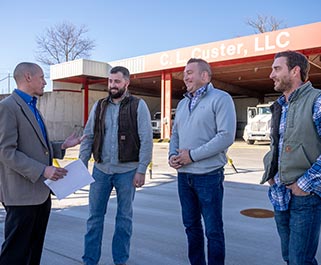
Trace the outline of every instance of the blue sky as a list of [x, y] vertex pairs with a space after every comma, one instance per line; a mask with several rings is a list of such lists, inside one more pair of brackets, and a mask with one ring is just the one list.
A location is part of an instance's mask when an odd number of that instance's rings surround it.
[[[244, 22], [249, 18], [255, 19], [258, 14], [272, 16], [283, 21], [283, 26], [292, 27], [321, 21], [321, 0], [296, 1], [290, 0], [251, 1], [230, 1], [200, 0], [196, 1], [170, 0], [110, 0], [66, 0], [44, 1], [32, 0], [26, 1], [12, 0], [0, 2], [0, 80], [5, 78], [13, 72], [15, 66], [22, 61], [35, 61], [36, 41], [36, 36], [41, 34], [48, 28], [64, 21], [68, 21], [76, 25], [86, 25], [89, 30], [87, 36], [95, 41], [96, 47], [90, 59], [105, 62], [168, 50], [234, 38], [254, 34], [254, 30]], [[8, 92], [8, 78], [0, 82], [0, 93]], [[16, 86], [12, 78], [10, 84], [11, 90]], [[45, 75], [49, 77], [48, 70]]]

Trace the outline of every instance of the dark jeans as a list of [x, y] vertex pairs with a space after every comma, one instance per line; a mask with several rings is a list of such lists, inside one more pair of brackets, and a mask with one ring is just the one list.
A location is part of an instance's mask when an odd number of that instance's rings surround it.
[[275, 219], [278, 231], [281, 241], [281, 246], [283, 259], [290, 265], [316, 265], [318, 264], [315, 258], [318, 246], [320, 232], [321, 214], [321, 198], [314, 194], [306, 196], [292, 196], [288, 211], [275, 211]]
[[222, 205], [224, 188], [223, 187], [223, 182], [224, 178], [223, 167], [217, 170], [204, 175], [200, 175], [185, 173], [178, 173], [178, 189], [181, 205], [183, 222], [187, 236], [188, 242], [188, 254], [191, 265], [206, 265], [204, 245], [204, 236], [202, 222], [202, 216], [205, 224], [205, 234], [207, 238], [208, 259], [208, 265], [220, 265], [224, 264], [225, 254], [225, 245], [223, 225], [222, 214]]
[[41, 258], [45, 235], [51, 207], [51, 198], [49, 197], [43, 204], [27, 206], [8, 206], [4, 205], [6, 212], [4, 235], [4, 240], [2, 247], [0, 258], [0, 265], [39, 265]]

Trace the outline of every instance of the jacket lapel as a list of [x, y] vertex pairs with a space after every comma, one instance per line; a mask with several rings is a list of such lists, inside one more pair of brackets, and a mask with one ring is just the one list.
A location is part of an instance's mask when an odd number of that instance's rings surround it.
[[[34, 129], [36, 133], [36, 134], [44, 146], [48, 149], [48, 146], [46, 141], [43, 135], [40, 127], [35, 117], [35, 116], [26, 103], [18, 94], [14, 93], [12, 93], [13, 96], [17, 103], [21, 108], [23, 114], [30, 123]], [[46, 125], [45, 128], [46, 130]]]

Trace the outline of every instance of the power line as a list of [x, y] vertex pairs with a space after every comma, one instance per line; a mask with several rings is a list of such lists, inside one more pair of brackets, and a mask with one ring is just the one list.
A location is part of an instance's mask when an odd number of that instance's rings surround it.
[[6, 77], [2, 79], [0, 79], [0, 82], [5, 80], [11, 77], [9, 76]]
[[8, 84], [7, 85], [8, 93], [10, 93], [11, 89], [11, 85], [10, 80], [13, 76], [9, 73], [8, 72], [7, 76], [1, 79], [0, 78], [0, 82], [5, 81], [7, 80]]

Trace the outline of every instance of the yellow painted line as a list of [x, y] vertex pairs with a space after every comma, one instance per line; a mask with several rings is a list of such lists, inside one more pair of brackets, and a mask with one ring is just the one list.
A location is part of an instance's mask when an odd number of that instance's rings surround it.
[[60, 167], [60, 165], [58, 161], [56, 160], [58, 159], [53, 159], [53, 166], [58, 167]]
[[163, 143], [161, 142], [165, 143], [169, 143], [170, 141], [170, 139], [168, 138], [164, 138], [166, 139], [153, 139], [153, 142], [156, 143]]
[[[61, 160], [77, 160], [80, 158], [76, 157], [65, 157]], [[94, 162], [94, 159], [92, 158], [88, 161], [93, 162]], [[57, 160], [56, 162], [59, 164]], [[55, 158], [54, 161], [56, 160]]]
[[76, 160], [79, 158], [71, 157], [64, 157], [63, 160]]

